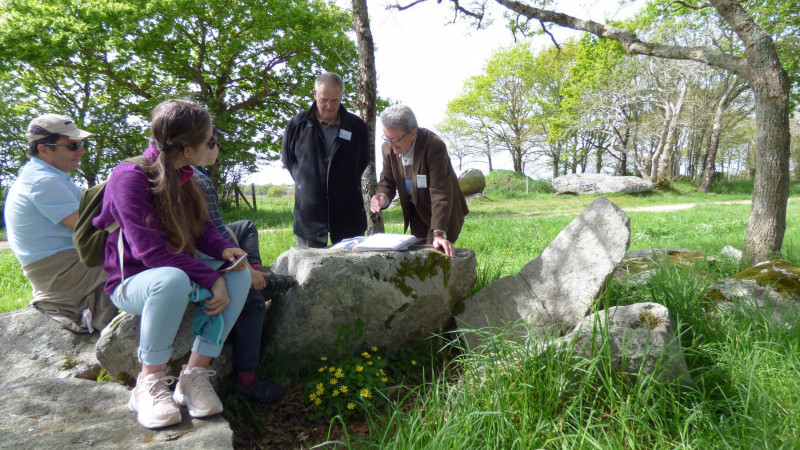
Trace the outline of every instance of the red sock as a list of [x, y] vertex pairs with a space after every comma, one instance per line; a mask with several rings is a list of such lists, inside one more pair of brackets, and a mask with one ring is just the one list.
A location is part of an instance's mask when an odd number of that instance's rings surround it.
[[254, 270], [258, 270], [259, 268], [264, 267], [261, 264], [257, 263], [251, 263], [250, 265]]
[[256, 371], [250, 372], [237, 372], [237, 380], [240, 386], [246, 389], [250, 387], [253, 383], [256, 377]]

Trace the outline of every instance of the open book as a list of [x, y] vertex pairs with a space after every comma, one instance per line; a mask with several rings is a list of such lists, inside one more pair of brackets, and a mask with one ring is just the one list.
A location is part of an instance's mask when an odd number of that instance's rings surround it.
[[329, 248], [334, 249], [340, 249], [367, 252], [394, 251], [407, 250], [410, 246], [426, 241], [412, 235], [385, 233], [377, 233], [370, 236], [359, 236], [352, 238], [343, 240]]

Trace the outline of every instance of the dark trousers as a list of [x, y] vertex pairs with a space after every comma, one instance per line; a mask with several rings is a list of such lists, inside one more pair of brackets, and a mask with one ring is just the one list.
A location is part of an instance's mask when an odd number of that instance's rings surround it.
[[327, 239], [325, 239], [325, 242], [313, 240], [309, 240], [304, 238], [300, 236], [297, 236], [298, 245], [313, 248], [323, 248], [327, 247]]
[[[261, 356], [260, 351], [265, 314], [265, 299], [262, 291], [250, 288], [244, 306], [230, 334], [233, 336], [234, 370], [238, 372], [251, 372], [256, 370]], [[248, 263], [253, 264], [261, 264], [258, 242], [258, 230], [250, 220], [242, 220], [227, 225], [232, 231], [239, 243], [239, 247], [248, 254]]]

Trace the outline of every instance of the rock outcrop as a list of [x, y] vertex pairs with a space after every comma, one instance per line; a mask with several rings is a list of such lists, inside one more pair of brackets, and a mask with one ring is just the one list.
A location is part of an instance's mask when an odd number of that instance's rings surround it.
[[273, 265], [274, 272], [293, 275], [299, 283], [274, 302], [267, 314], [267, 330], [271, 331], [265, 346], [268, 352], [290, 358], [335, 356], [338, 338], [348, 331], [354, 331], [351, 338], [338, 340], [347, 352], [364, 343], [376, 346], [386, 346], [392, 350], [421, 344], [433, 334], [446, 330], [451, 323], [453, 307], [465, 297], [477, 279], [475, 253], [469, 249], [457, 249], [455, 259], [430, 248], [422, 248], [399, 252], [357, 252], [341, 250], [301, 248], [295, 246], [281, 255]]
[[562, 194], [586, 194], [597, 193], [601, 194], [614, 193], [632, 193], [653, 191], [654, 187], [653, 183], [638, 177], [632, 176], [616, 176], [601, 174], [584, 173], [580, 174], [571, 174], [558, 177], [551, 181], [552, 187], [557, 191], [557, 195]]
[[[628, 216], [608, 199], [600, 197], [590, 205], [560, 233], [541, 255], [524, 266], [519, 273], [502, 278], [487, 286], [465, 301], [456, 313], [456, 319], [469, 345], [474, 347], [480, 344], [480, 337], [468, 330], [483, 329], [500, 329], [523, 322], [541, 337], [558, 336], [574, 328], [588, 313], [608, 277], [618, 265], [627, 251], [630, 241], [630, 222]], [[514, 332], [520, 339], [527, 339], [528, 328], [517, 327]]]
[[[122, 384], [111, 382], [98, 382], [101, 366], [96, 356], [97, 334], [81, 335], [73, 334], [29, 306], [25, 309], [0, 315], [0, 334], [5, 339], [0, 349], [0, 448], [68, 448], [88, 446], [99, 448], [232, 448], [232, 432], [227, 422], [220, 416], [205, 420], [192, 419], [185, 411], [181, 424], [158, 431], [142, 428], [127, 407], [130, 390]], [[138, 335], [131, 345], [134, 355], [128, 363], [135, 366]], [[124, 357], [129, 357], [127, 348]]]
[[458, 179], [460, 188], [463, 194], [467, 196], [474, 194], [482, 193], [486, 186], [486, 182], [484, 174], [478, 169], [468, 169], [459, 175]]

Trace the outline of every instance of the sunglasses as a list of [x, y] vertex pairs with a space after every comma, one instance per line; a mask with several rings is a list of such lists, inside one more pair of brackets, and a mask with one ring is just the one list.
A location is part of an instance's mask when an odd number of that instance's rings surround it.
[[221, 144], [221, 141], [215, 138], [216, 137], [211, 137], [213, 138], [207, 142], [207, 145], [210, 150], [212, 150], [214, 149], [216, 145]]
[[44, 144], [42, 145], [53, 147], [57, 147], [62, 146], [67, 148], [71, 151], [74, 152], [81, 148], [85, 149], [86, 143], [85, 145], [82, 141], [80, 142], [72, 142], [68, 144], [56, 144], [52, 143], [48, 144]]

